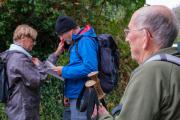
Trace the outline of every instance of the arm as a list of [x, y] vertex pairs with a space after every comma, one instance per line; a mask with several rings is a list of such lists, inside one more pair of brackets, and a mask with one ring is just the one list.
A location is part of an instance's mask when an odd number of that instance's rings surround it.
[[[80, 78], [87, 77], [87, 74], [93, 71], [97, 71], [98, 69], [98, 60], [97, 56], [98, 52], [98, 47], [97, 42], [93, 40], [90, 38], [86, 37], [79, 41], [78, 46], [78, 52], [81, 58], [79, 58], [79, 62], [77, 59], [77, 64], [71, 64], [63, 67], [62, 70], [62, 77], [67, 78], [65, 79]], [[75, 51], [76, 48], [73, 49], [73, 53], [70, 53], [74, 56], [75, 54], [77, 57], [77, 51]]]
[[48, 62], [49, 61], [54, 64], [56, 64], [57, 61], [59, 57], [59, 55], [63, 53], [64, 51], [64, 42], [62, 39], [61, 41], [58, 46], [58, 47], [55, 52], [51, 54], [48, 58]]
[[[55, 65], [58, 59], [60, 54], [62, 54], [64, 50], [64, 41], [61, 40], [61, 41], [58, 46], [58, 47], [54, 53], [50, 54], [47, 60], [51, 62], [51, 63]], [[32, 62], [37, 66], [38, 66], [41, 64], [41, 60], [40, 62], [38, 58], [32, 58]]]

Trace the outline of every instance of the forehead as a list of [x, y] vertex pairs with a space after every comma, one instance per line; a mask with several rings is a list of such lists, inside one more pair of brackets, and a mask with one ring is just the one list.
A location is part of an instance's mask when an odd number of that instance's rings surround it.
[[131, 19], [128, 25], [128, 28], [132, 28], [130, 29], [135, 28], [134, 20], [132, 19]]
[[129, 28], [136, 28], [137, 25], [135, 24], [135, 20], [138, 15], [138, 11], [136, 11], [132, 16], [128, 25]]

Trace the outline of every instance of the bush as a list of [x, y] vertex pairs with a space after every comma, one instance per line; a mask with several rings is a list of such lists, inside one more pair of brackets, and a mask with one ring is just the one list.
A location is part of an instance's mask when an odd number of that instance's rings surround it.
[[[136, 65], [130, 58], [130, 53], [128, 45], [124, 41], [124, 36], [123, 29], [126, 27], [132, 13], [135, 10], [144, 4], [144, 0], [124, 0], [126, 1], [118, 0], [65, 0], [14, 0], [7, 0], [2, 3], [0, 2], [0, 37], [1, 42], [0, 47], [0, 52], [4, 51], [9, 47], [12, 42], [12, 38], [13, 32], [17, 25], [22, 24], [28, 24], [37, 29], [38, 33], [37, 44], [32, 52], [32, 55], [41, 58], [41, 60], [45, 60], [49, 54], [53, 52], [57, 48], [58, 44], [58, 39], [54, 31], [54, 28], [56, 20], [59, 15], [68, 15], [73, 17], [82, 27], [86, 24], [91, 24], [95, 29], [97, 33], [108, 33], [113, 35], [117, 42], [120, 49], [121, 55], [121, 60], [120, 58], [121, 66], [121, 82], [119, 82], [119, 85], [111, 94], [107, 95], [106, 100], [108, 104], [108, 109], [111, 110], [114, 106], [118, 104], [123, 93], [125, 87], [128, 81], [129, 75], [132, 70]], [[63, 93], [63, 82], [49, 76], [47, 82], [45, 82], [41, 88], [41, 105], [40, 112], [42, 120], [58, 120], [62, 118], [62, 109], [63, 111], [62, 103]], [[67, 53], [61, 57], [58, 64], [63, 65], [67, 64], [68, 58]], [[0, 108], [0, 119], [5, 120], [7, 119], [4, 113], [4, 107], [1, 103]]]

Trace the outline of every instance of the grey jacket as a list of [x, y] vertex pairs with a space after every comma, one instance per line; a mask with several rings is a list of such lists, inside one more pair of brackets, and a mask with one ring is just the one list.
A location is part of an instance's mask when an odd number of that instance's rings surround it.
[[[38, 66], [36, 66], [32, 63], [31, 59], [22, 53], [18, 52], [12, 53], [9, 57], [7, 64], [7, 72], [10, 89], [12, 91], [10, 95], [9, 94], [9, 99], [6, 104], [6, 112], [10, 120], [39, 120], [39, 114], [40, 94], [40, 86], [42, 82], [43, 82], [47, 75], [46, 70], [43, 64]], [[50, 61], [54, 63], [55, 63], [58, 57], [53, 54], [51, 54], [48, 59]], [[1, 57], [5, 57], [7, 54], [6, 52], [2, 54], [1, 53]]]

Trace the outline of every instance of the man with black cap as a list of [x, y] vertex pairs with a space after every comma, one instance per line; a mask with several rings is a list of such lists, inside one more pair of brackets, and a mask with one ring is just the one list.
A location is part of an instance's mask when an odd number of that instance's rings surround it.
[[65, 16], [59, 16], [56, 22], [56, 24], [55, 29], [58, 35], [60, 40], [64, 40], [67, 44], [71, 45], [69, 50], [70, 52], [70, 60], [68, 65], [64, 66], [59, 66], [55, 68], [54, 68], [65, 80], [64, 97], [65, 97], [64, 101], [65, 109], [63, 119], [66, 120], [85, 120], [87, 119], [86, 112], [79, 112], [76, 108], [76, 102], [79, 95], [83, 88], [85, 83], [87, 80], [87, 76], [90, 72], [99, 70], [98, 69], [98, 43], [96, 40], [96, 34], [91, 26], [88, 25], [81, 29], [77, 24], [71, 17]]

